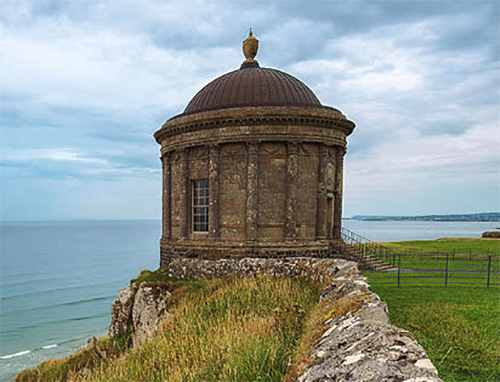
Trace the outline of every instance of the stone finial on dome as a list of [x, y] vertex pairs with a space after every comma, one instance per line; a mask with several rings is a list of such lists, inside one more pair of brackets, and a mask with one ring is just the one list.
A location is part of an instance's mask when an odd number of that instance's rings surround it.
[[243, 52], [246, 58], [244, 62], [242, 63], [241, 68], [254, 67], [258, 67], [259, 65], [257, 60], [254, 59], [257, 54], [259, 42], [257, 38], [254, 37], [250, 27], [249, 35], [243, 42]]

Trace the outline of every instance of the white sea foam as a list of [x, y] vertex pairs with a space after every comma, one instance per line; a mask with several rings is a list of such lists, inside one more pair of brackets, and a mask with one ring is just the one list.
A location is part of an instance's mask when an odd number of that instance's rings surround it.
[[50, 344], [52, 345], [47, 345], [42, 347], [43, 349], [47, 349], [54, 348], [58, 346], [57, 344]]
[[24, 355], [30, 353], [30, 350], [27, 350], [23, 351], [9, 355], [3, 356], [0, 357], [0, 359], [8, 359]]

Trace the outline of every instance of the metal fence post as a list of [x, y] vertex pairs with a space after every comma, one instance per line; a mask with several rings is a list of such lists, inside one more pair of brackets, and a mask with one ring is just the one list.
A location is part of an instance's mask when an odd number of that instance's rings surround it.
[[445, 277], [445, 287], [447, 287], [448, 279], [448, 274], [449, 260], [449, 256], [448, 252], [446, 256], [446, 260]]
[[399, 253], [398, 256], [398, 287], [400, 287], [401, 279], [401, 253]]
[[487, 286], [488, 288], [490, 287], [490, 283], [491, 267], [491, 255], [489, 255], [488, 258], [488, 267], [487, 282]]
[[469, 249], [469, 261], [473, 260], [472, 259], [472, 251], [470, 247]]

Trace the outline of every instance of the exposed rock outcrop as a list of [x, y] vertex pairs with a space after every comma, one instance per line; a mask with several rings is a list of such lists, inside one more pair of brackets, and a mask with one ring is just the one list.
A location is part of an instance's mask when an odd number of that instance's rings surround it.
[[155, 284], [151, 285], [145, 284], [141, 284], [136, 293], [132, 310], [132, 320], [134, 332], [133, 341], [133, 345], [137, 346], [156, 335], [159, 329], [161, 321], [167, 318], [168, 314], [166, 310], [167, 306], [167, 301], [172, 294], [167, 291], [165, 287], [160, 284]]
[[137, 288], [128, 287], [121, 290], [112, 305], [111, 322], [108, 333], [110, 337], [127, 334], [131, 334], [133, 346], [135, 347], [156, 335], [160, 327], [160, 322], [168, 316], [166, 309], [167, 305], [167, 301], [171, 295], [164, 285], [158, 284], [141, 283]]
[[134, 297], [136, 292], [132, 287], [127, 287], [121, 290], [115, 300], [112, 304], [111, 311], [111, 322], [108, 333], [109, 336], [112, 337], [125, 334], [129, 330], [131, 323], [132, 308], [134, 301]]

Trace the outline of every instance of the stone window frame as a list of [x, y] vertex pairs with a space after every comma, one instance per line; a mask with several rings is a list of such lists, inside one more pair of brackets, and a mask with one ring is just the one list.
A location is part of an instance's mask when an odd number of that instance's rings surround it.
[[191, 181], [191, 231], [195, 234], [209, 234], [209, 198], [210, 192], [208, 179], [195, 179]]

